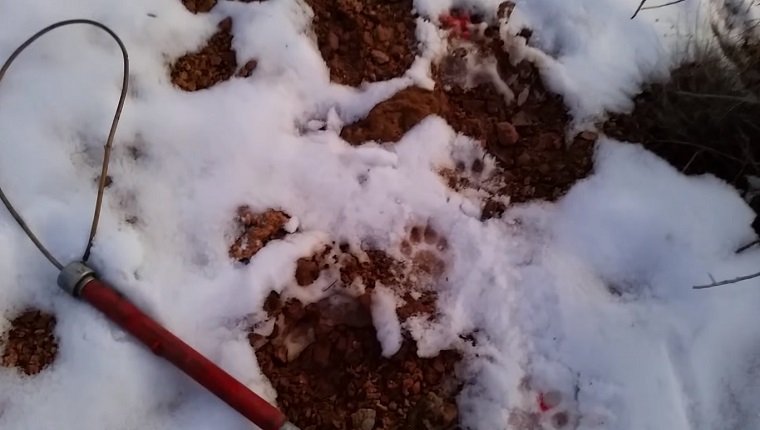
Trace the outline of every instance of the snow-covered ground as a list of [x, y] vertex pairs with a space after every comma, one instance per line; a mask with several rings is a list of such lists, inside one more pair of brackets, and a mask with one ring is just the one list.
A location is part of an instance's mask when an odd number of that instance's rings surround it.
[[[452, 245], [447, 282], [440, 286], [443, 316], [435, 326], [420, 320], [408, 326], [419, 340], [421, 355], [461, 344], [459, 335], [477, 332], [478, 350], [468, 354], [463, 376], [469, 383], [460, 398], [462, 423], [481, 430], [501, 429], [523, 409], [535, 408], [536, 392], [558, 391], [561, 403], [582, 429], [760, 429], [756, 400], [760, 394], [760, 279], [700, 292], [690, 286], [758, 271], [760, 251], [733, 254], [735, 249], [754, 238], [750, 225], [754, 215], [731, 187], [712, 177], [685, 177], [642, 147], [602, 139], [596, 153], [594, 173], [555, 204], [534, 203], [510, 209], [503, 218], [481, 222], [474, 204], [445, 187], [435, 170], [452, 162], [452, 151], [470, 143], [439, 118], [427, 118], [392, 148], [348, 146], [336, 133], [341, 124], [362, 116], [376, 103], [420, 78], [420, 65], [407, 77], [354, 89], [331, 85], [327, 69], [309, 33], [310, 11], [297, 0], [271, 0], [260, 3], [221, 2], [210, 14], [191, 15], [178, 0], [100, 0], [0, 2], [0, 58], [5, 58], [24, 38], [53, 21], [81, 16], [104, 21], [126, 41], [132, 63], [131, 87], [112, 160], [113, 185], [108, 191], [92, 261], [101, 274], [176, 333], [271, 401], [277, 397], [258, 369], [246, 336], [246, 322], [261, 309], [265, 295], [291, 285], [296, 259], [312, 254], [329, 237], [386, 246], [398, 244], [410, 222], [430, 222]], [[55, 288], [56, 274], [5, 212], [0, 211], [0, 332], [12, 316], [30, 305], [56, 313], [60, 355], [52, 367], [32, 379], [0, 367], [0, 429], [246, 429], [249, 423], [106, 322], [104, 317]], [[121, 63], [114, 43], [96, 30], [67, 28], [45, 37], [19, 59], [0, 86], [0, 181], [32, 226], [62, 261], [80, 256], [89, 224], [102, 147], [119, 90]], [[546, 55], [541, 66], [550, 86], [562, 94], [579, 124], [607, 110], [627, 109], [642, 80], [663, 76], [671, 60], [672, 42], [663, 42], [663, 21], [695, 18], [701, 9], [696, 1], [641, 13], [640, 19], [629, 20], [638, 0], [526, 0], [518, 3], [514, 19], [531, 27]], [[234, 45], [240, 62], [256, 57], [260, 65], [251, 79], [234, 79], [196, 93], [183, 93], [168, 82], [167, 62], [203, 43], [223, 16], [233, 16]], [[281, 208], [300, 219], [300, 232], [270, 244], [245, 268], [230, 261], [226, 252], [234, 227], [230, 216], [242, 202], [256, 209]], [[435, 16], [452, 1], [417, 0], [421, 14]], [[327, 119], [327, 131], [308, 131], [314, 119]], [[422, 22], [428, 48], [435, 49], [435, 37]], [[136, 146], [143, 156], [133, 161], [126, 147]], [[495, 9], [497, 0], [471, 1]]]

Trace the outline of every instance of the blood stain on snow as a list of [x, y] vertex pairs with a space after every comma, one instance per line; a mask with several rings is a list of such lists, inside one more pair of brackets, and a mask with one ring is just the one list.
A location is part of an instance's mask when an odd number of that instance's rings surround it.
[[53, 363], [57, 355], [58, 342], [53, 332], [56, 324], [56, 316], [34, 309], [29, 309], [12, 319], [10, 329], [0, 337], [0, 346], [2, 346], [2, 355], [0, 363], [3, 367], [16, 368], [28, 375], [35, 375], [43, 370]]
[[364, 82], [372, 82], [385, 80], [403, 75], [413, 62], [416, 52], [415, 24], [412, 9], [412, 0], [306, 0], [316, 14], [313, 23], [319, 48], [329, 68], [332, 81], [343, 85], [357, 86]]

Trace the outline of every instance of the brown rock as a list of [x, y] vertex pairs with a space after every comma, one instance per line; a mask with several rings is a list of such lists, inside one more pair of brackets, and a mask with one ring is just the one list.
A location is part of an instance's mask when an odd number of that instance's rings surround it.
[[232, 28], [232, 18], [230, 17], [226, 17], [218, 23], [217, 27], [219, 31], [226, 32], [230, 32]]
[[529, 165], [532, 159], [530, 154], [528, 151], [524, 151], [519, 155], [517, 159], [517, 164], [520, 166], [524, 166], [522, 167]]
[[251, 59], [243, 65], [236, 75], [239, 77], [246, 78], [251, 76], [251, 75], [256, 68], [258, 64], [257, 60], [253, 59]]
[[330, 32], [328, 35], [328, 44], [329, 48], [333, 51], [337, 51], [338, 50], [340, 45], [340, 41], [338, 35], [334, 32]]
[[390, 57], [385, 53], [382, 51], [378, 49], [374, 49], [370, 52], [375, 62], [379, 64], [384, 64], [390, 61]]
[[510, 146], [514, 145], [518, 142], [519, 138], [519, 134], [514, 126], [510, 122], [504, 121], [496, 124], [496, 128], [498, 143], [503, 146]]
[[318, 263], [312, 259], [302, 258], [297, 261], [295, 276], [298, 286], [307, 286], [313, 284], [318, 278], [320, 274], [320, 268]]
[[452, 425], [458, 417], [458, 409], [456, 405], [452, 403], [445, 403], [441, 410], [441, 418], [445, 427]]
[[541, 133], [538, 139], [539, 148], [548, 149], [561, 149], [563, 145], [562, 139], [560, 135], [556, 133], [551, 132]]
[[488, 100], [485, 105], [486, 107], [486, 111], [491, 115], [498, 115], [500, 111], [501, 104], [497, 101], [493, 100]]
[[596, 141], [598, 139], [599, 135], [597, 132], [593, 131], [588, 131], [588, 130], [582, 132], [578, 134], [578, 137], [584, 140], [592, 142]]
[[538, 122], [536, 118], [532, 115], [524, 111], [520, 111], [512, 117], [512, 125], [517, 127], [526, 126], [530, 126], [534, 125]]
[[285, 317], [293, 321], [299, 321], [305, 316], [306, 312], [302, 303], [297, 300], [291, 299], [286, 302], [282, 310]]
[[379, 41], [385, 43], [389, 41], [393, 38], [394, 32], [392, 28], [387, 27], [383, 25], [378, 25], [375, 29], [375, 38]]
[[371, 34], [369, 31], [365, 31], [362, 35], [363, 42], [368, 46], [372, 46], [374, 44], [372, 38]]
[[313, 359], [316, 364], [324, 368], [328, 367], [330, 364], [330, 358], [331, 348], [329, 343], [324, 342], [320, 342], [314, 345], [313, 354]]
[[424, 380], [426, 384], [433, 385], [437, 384], [441, 379], [442, 375], [429, 368], [426, 368], [424, 374]]
[[286, 346], [283, 345], [277, 346], [274, 351], [274, 357], [280, 364], [284, 364], [288, 362], [288, 351]]
[[352, 429], [357, 430], [374, 430], [377, 416], [377, 412], [373, 409], [364, 408], [360, 409], [351, 415]]
[[518, 106], [522, 106], [527, 101], [530, 94], [530, 86], [526, 86], [517, 96], [516, 102]]

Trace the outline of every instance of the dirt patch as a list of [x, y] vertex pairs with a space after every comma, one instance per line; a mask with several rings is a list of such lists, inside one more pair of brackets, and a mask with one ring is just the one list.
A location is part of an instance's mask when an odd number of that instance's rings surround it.
[[[484, 216], [497, 216], [506, 206], [495, 198], [506, 194], [513, 203], [539, 199], [556, 199], [565, 193], [575, 182], [589, 173], [596, 133], [585, 132], [571, 139], [566, 134], [569, 116], [561, 98], [546, 91], [535, 66], [527, 61], [513, 63], [504, 47], [505, 41], [500, 38], [498, 24], [476, 26], [468, 13], [454, 11], [440, 20], [450, 33], [450, 50], [435, 66], [436, 91], [430, 92], [417, 88], [407, 88], [374, 107], [365, 118], [344, 128], [340, 136], [352, 144], [360, 144], [367, 141], [395, 142], [417, 123], [429, 115], [440, 115], [457, 131], [480, 141], [485, 151], [497, 160], [498, 169], [493, 173], [486, 191], [494, 196], [485, 203]], [[471, 177], [481, 175], [484, 166], [481, 159], [442, 172], [447, 183], [457, 190], [473, 186]], [[531, 31], [523, 31], [519, 36], [512, 36], [512, 43], [527, 43]]]
[[[497, 169], [493, 175], [503, 181], [495, 195], [508, 195], [511, 202], [522, 202], [537, 199], [553, 200], [561, 196], [576, 182], [588, 174], [592, 165], [591, 158], [596, 137], [595, 133], [584, 133], [574, 139], [566, 135], [569, 117], [561, 97], [549, 92], [544, 86], [538, 69], [527, 60], [513, 61], [504, 46], [528, 44], [531, 32], [527, 30], [506, 39], [499, 37], [499, 23], [493, 23], [478, 33], [473, 27], [470, 38], [453, 40], [451, 51], [440, 62], [435, 72], [438, 82], [447, 93], [452, 109], [446, 119], [456, 130], [483, 142], [486, 152], [497, 159]], [[471, 176], [480, 176], [483, 164], [475, 162], [470, 165], [458, 165], [456, 170]], [[504, 3], [499, 12], [505, 20], [509, 18], [510, 4]], [[492, 203], [483, 214], [498, 214], [499, 210]]]
[[232, 18], [226, 18], [218, 24], [218, 30], [199, 51], [183, 55], [170, 67], [170, 74], [172, 83], [185, 91], [195, 91], [207, 88], [232, 77], [237, 67], [236, 53], [232, 48]]
[[415, 225], [408, 227], [406, 236], [398, 245], [397, 258], [380, 249], [363, 249], [353, 250], [346, 244], [340, 245], [333, 243], [311, 257], [298, 259], [294, 276], [298, 286], [305, 288], [324, 288], [331, 295], [339, 294], [368, 303], [375, 288], [380, 285], [391, 290], [401, 301], [396, 311], [402, 321], [420, 314], [434, 319], [437, 314], [435, 284], [445, 276], [448, 245], [446, 238], [442, 236], [430, 225]]
[[187, 8], [187, 10], [195, 14], [209, 12], [216, 4], [218, 0], [182, 0], [182, 4]]
[[397, 142], [410, 129], [429, 115], [442, 115], [449, 111], [448, 101], [444, 93], [440, 91], [432, 92], [415, 87], [411, 87], [397, 93], [389, 99], [375, 106], [366, 117], [357, 122], [344, 127], [341, 132], [341, 137], [350, 143], [358, 145], [368, 141], [389, 142]]
[[56, 324], [55, 316], [34, 309], [25, 311], [11, 321], [11, 329], [0, 338], [0, 346], [2, 346], [2, 359], [0, 363], [4, 367], [14, 367], [28, 375], [35, 375], [53, 363], [57, 355], [58, 343], [53, 332]]
[[416, 52], [415, 24], [412, 9], [412, 0], [306, 0], [315, 13], [313, 24], [319, 48], [329, 68], [332, 81], [343, 85], [357, 86], [364, 82], [382, 81], [402, 75], [412, 65]]
[[[592, 133], [584, 134], [573, 140], [571, 145], [566, 144], [566, 130], [568, 118], [562, 101], [558, 97], [546, 94], [541, 85], [536, 83], [524, 106], [508, 106], [491, 85], [481, 85], [470, 90], [452, 89], [450, 96], [453, 111], [446, 119], [456, 130], [485, 142], [485, 150], [497, 160], [498, 171], [493, 174], [504, 181], [494, 194], [510, 196], [510, 202], [522, 202], [538, 199], [554, 200], [560, 197], [576, 182], [589, 174], [592, 165], [591, 160], [596, 135]], [[479, 175], [482, 167], [478, 162], [468, 166], [457, 166], [460, 174], [463, 168], [470, 175]]]
[[230, 257], [240, 262], [247, 264], [253, 256], [265, 246], [270, 241], [284, 237], [287, 233], [284, 228], [290, 218], [287, 214], [281, 211], [270, 209], [260, 213], [253, 212], [248, 206], [243, 206], [238, 209], [237, 222], [242, 232], [235, 241], [229, 250]]
[[[458, 410], [454, 399], [461, 387], [455, 376], [455, 368], [461, 357], [453, 351], [446, 351], [434, 358], [420, 359], [412, 342], [407, 339], [396, 354], [389, 358], [382, 357], [368, 308], [361, 301], [321, 302], [304, 307], [294, 300], [283, 304], [276, 298], [270, 299], [270, 309], [274, 308], [272, 314], [293, 329], [282, 333], [277, 327], [269, 339], [251, 336], [260, 366], [278, 392], [278, 404], [294, 424], [305, 430], [330, 429], [457, 429]], [[306, 341], [307, 345], [294, 357], [282, 342], [272, 341], [283, 334], [291, 342]]]
[[457, 429], [458, 410], [455, 399], [461, 387], [455, 376], [455, 368], [461, 357], [457, 352], [445, 351], [435, 358], [419, 359], [413, 342], [405, 333], [399, 350], [390, 357], [384, 357], [373, 326], [372, 311], [377, 288], [386, 288], [399, 299], [396, 310], [400, 323], [412, 317], [434, 319], [437, 312], [437, 298], [433, 284], [445, 274], [447, 242], [431, 225], [412, 225], [396, 250], [401, 259], [377, 249], [353, 249], [347, 244], [333, 243], [311, 256], [298, 260], [294, 276], [298, 289], [322, 288], [324, 299], [305, 306], [295, 299], [283, 300], [276, 294], [271, 294], [264, 307], [270, 318], [255, 328], [250, 337], [262, 370], [278, 392], [278, 403], [293, 422], [304, 429]]

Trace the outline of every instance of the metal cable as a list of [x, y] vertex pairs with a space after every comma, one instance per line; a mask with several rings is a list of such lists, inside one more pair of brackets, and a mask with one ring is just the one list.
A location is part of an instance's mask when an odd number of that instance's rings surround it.
[[[123, 61], [123, 77], [120, 97], [105, 146], [103, 161], [99, 182], [95, 207], [89, 236], [82, 259], [83, 263], [89, 259], [90, 253], [97, 230], [105, 188], [107, 183], [107, 176], [111, 150], [116, 131], [128, 90], [129, 62], [127, 50], [122, 41], [111, 29], [99, 22], [87, 19], [72, 19], [58, 22], [50, 25], [39, 31], [24, 42], [13, 52], [0, 69], [0, 83], [13, 62], [26, 48], [43, 35], [59, 27], [76, 24], [85, 24], [94, 26], [108, 33], [117, 43], [122, 53]], [[0, 185], [0, 199], [13, 217], [29, 238], [46, 258], [58, 269], [62, 270], [64, 266], [55, 258], [41, 242], [14, 207]]]

